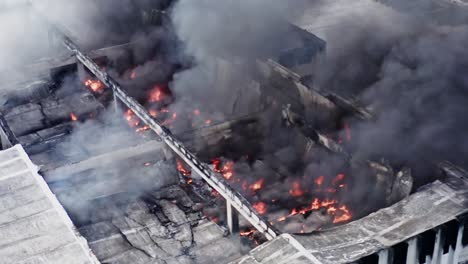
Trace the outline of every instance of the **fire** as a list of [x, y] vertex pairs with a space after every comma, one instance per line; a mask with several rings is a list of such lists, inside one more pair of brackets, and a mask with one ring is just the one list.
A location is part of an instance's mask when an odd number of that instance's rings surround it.
[[249, 230], [241, 231], [240, 234], [240, 236], [244, 236], [248, 237], [254, 234], [256, 230], [255, 229], [251, 229]]
[[337, 200], [329, 199], [321, 200], [318, 198], [314, 198], [309, 207], [304, 208], [300, 209], [295, 209], [297, 208], [292, 209], [289, 215], [278, 218], [276, 221], [279, 222], [285, 221], [287, 217], [293, 216], [299, 214], [306, 214], [306, 213], [314, 210], [318, 210], [322, 208], [326, 209], [328, 214], [334, 217], [333, 223], [338, 223], [345, 222], [351, 219], [352, 215], [349, 209], [344, 205], [340, 206]]
[[262, 202], [258, 202], [253, 204], [253, 208], [261, 215], [265, 214], [267, 211], [267, 207], [266, 203]]
[[151, 109], [150, 108], [149, 113], [152, 117], [157, 117], [158, 115], [158, 111], [153, 109]]
[[101, 81], [97, 80], [87, 79], [84, 84], [85, 84], [86, 88], [87, 87], [93, 92], [97, 93], [101, 93], [104, 89], [104, 85]]
[[205, 124], [208, 125], [210, 125], [212, 122], [212, 120], [205, 120]]
[[254, 192], [259, 190], [263, 187], [264, 179], [261, 179], [251, 185], [249, 187], [250, 190], [254, 191]]
[[188, 169], [186, 169], [182, 163], [182, 161], [178, 160], [176, 162], [177, 166], [177, 170], [184, 176], [188, 176], [191, 175], [191, 171]]
[[70, 118], [73, 122], [78, 120], [78, 116], [77, 118], [76, 114], [73, 113], [73, 111], [71, 114], [70, 112]]
[[348, 208], [344, 205], [340, 207], [339, 210], [341, 210], [342, 214], [339, 216], [335, 216], [333, 223], [336, 223], [345, 222], [351, 219], [352, 217], [352, 216]]
[[134, 71], [132, 71], [130, 77], [130, 79], [135, 79], [136, 77], [136, 72]]
[[146, 125], [144, 126], [136, 129], [137, 134], [138, 133], [140, 133], [150, 129], [150, 126], [149, 125]]
[[221, 160], [218, 158], [217, 158], [212, 161], [212, 162], [215, 172], [222, 174], [222, 175], [226, 180], [230, 180], [232, 179], [234, 175], [233, 170], [234, 163], [232, 161], [226, 162], [222, 167], [221, 164]]
[[194, 111], [194, 115], [199, 116], [200, 114], [200, 110], [199, 109], [195, 109]]
[[299, 197], [304, 195], [305, 191], [301, 189], [301, 187], [300, 182], [296, 182], [298, 181], [294, 182], [293, 181], [292, 187], [289, 191], [289, 194], [294, 197]]
[[332, 185], [336, 185], [340, 182], [344, 180], [345, 176], [345, 174], [341, 173], [340, 174], [336, 174], [338, 175], [332, 180]]
[[314, 180], [316, 181], [314, 181], [316, 185], [321, 186], [324, 182], [325, 178], [324, 176], [320, 176], [316, 179]]
[[161, 88], [162, 87], [156, 86], [149, 92], [148, 102], [152, 103], [161, 101], [163, 99], [164, 95]]
[[140, 124], [140, 120], [139, 119], [134, 113], [131, 109], [128, 109], [124, 114], [125, 118], [130, 126], [131, 127], [136, 127]]

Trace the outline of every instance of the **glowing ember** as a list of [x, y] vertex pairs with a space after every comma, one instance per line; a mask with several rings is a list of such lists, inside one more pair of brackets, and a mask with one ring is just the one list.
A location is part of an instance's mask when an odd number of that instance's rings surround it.
[[158, 115], [158, 111], [154, 110], [155, 109], [151, 109], [150, 108], [149, 113], [152, 117], [157, 117]]
[[249, 230], [241, 231], [240, 234], [240, 236], [244, 236], [248, 237], [254, 234], [256, 230], [255, 229], [251, 229]]
[[93, 80], [89, 79], [84, 82], [85, 86], [89, 88], [92, 92], [99, 93], [101, 93], [104, 89], [104, 85], [101, 81], [97, 80]]
[[73, 122], [78, 120], [78, 118], [73, 112], [71, 113], [70, 114], [70, 118]]
[[131, 79], [135, 79], [136, 77], [136, 72], [134, 71], [132, 71], [130, 77]]
[[150, 129], [151, 128], [147, 125], [144, 126], [136, 129], [137, 134], [138, 133], [140, 133]]
[[191, 175], [191, 171], [189, 169], [185, 168], [183, 164], [182, 165], [182, 161], [178, 160], [176, 161], [177, 165], [177, 169], [183, 176], [187, 176]]
[[325, 178], [324, 176], [320, 176], [316, 179], [314, 180], [316, 181], [314, 181], [316, 185], [321, 186], [324, 182]]
[[287, 217], [293, 216], [299, 214], [306, 214], [306, 213], [314, 210], [318, 210], [322, 208], [326, 209], [328, 214], [334, 217], [333, 223], [338, 223], [345, 222], [351, 219], [352, 215], [348, 208], [344, 205], [339, 206], [338, 201], [328, 199], [322, 200], [315, 198], [311, 203], [309, 207], [300, 209], [299, 210], [294, 208], [289, 215], [278, 218], [276, 221], [279, 222], [285, 221]]
[[301, 187], [300, 182], [296, 182], [298, 181], [294, 182], [293, 181], [292, 187], [289, 191], [289, 194], [294, 197], [299, 197], [304, 195], [305, 191], [301, 189]]
[[195, 114], [193, 115], [199, 116], [200, 114], [200, 110], [196, 109], [195, 109], [193, 113]]
[[339, 174], [332, 180], [332, 184], [335, 185], [336, 185], [340, 182], [344, 180], [345, 176], [346, 175], [341, 173]]
[[212, 120], [206, 120], [205, 123], [206, 125], [210, 125], [212, 122]]
[[217, 158], [212, 161], [212, 162], [214, 169], [215, 172], [222, 174], [223, 177], [227, 180], [231, 180], [233, 177], [233, 168], [234, 164], [232, 161], [226, 162], [221, 167], [221, 160], [218, 158]]
[[265, 214], [267, 211], [267, 207], [266, 203], [262, 202], [258, 202], [253, 204], [253, 208], [261, 215]]
[[163, 99], [164, 95], [161, 88], [162, 87], [156, 86], [149, 92], [148, 102], [152, 102], [152, 103], [161, 101]]
[[139, 119], [134, 113], [131, 109], [128, 109], [124, 114], [125, 118], [130, 126], [131, 127], [136, 127], [140, 124], [140, 120]]
[[263, 187], [264, 179], [261, 179], [259, 180], [253, 184], [249, 186], [249, 189], [255, 192], [256, 191], [260, 190]]
[[339, 216], [335, 216], [333, 223], [336, 223], [345, 222], [351, 219], [352, 217], [352, 216], [348, 208], [344, 205], [339, 208], [340, 212], [341, 210], [341, 215]]

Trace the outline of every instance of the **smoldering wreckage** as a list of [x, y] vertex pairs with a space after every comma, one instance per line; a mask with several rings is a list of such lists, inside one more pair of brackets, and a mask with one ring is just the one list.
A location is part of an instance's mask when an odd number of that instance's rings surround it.
[[467, 263], [468, 164], [465, 159], [468, 151], [465, 129], [468, 81], [468, 2], [462, 0], [404, 1], [390, 0], [328, 1], [166, 0], [115, 1], [105, 0], [69, 1], [0, 1], [3, 37], [1, 41], [1, 77], [0, 228], [0, 263], [424, 263]]

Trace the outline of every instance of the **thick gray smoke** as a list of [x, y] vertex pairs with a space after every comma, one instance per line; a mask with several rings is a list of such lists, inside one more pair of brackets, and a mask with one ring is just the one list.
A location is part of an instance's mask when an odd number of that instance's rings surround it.
[[[177, 74], [171, 88], [179, 99], [173, 107], [179, 110], [187, 108], [187, 105], [200, 104], [195, 106], [201, 109], [205, 113], [214, 113], [214, 118], [236, 115], [243, 115], [259, 110], [259, 89], [251, 83], [250, 68], [255, 59], [269, 57], [282, 48], [289, 29], [285, 20], [299, 14], [304, 6], [311, 1], [303, 0], [285, 1], [263, 0], [259, 1], [237, 0], [220, 1], [212, 0], [193, 1], [187, 0], [181, 0], [176, 3], [172, 12], [172, 18], [177, 35], [184, 44], [188, 54], [194, 57], [195, 66], [189, 70]], [[207, 117], [213, 118], [212, 114]]]
[[[351, 125], [353, 138], [352, 144], [355, 152], [362, 157], [373, 158], [385, 157], [399, 165], [408, 164], [426, 177], [429, 173], [423, 169], [432, 169], [429, 163], [445, 159], [466, 166], [466, 159], [468, 143], [465, 133], [465, 125], [468, 121], [466, 113], [468, 82], [467, 74], [468, 52], [465, 47], [468, 42], [468, 25], [445, 20], [443, 24], [429, 22], [428, 15], [411, 13], [407, 14], [395, 12], [384, 7], [380, 8], [368, 13], [364, 9], [357, 12], [349, 12], [340, 22], [341, 27], [335, 27], [326, 32], [328, 44], [326, 57], [315, 68], [314, 75], [319, 86], [323, 89], [358, 98], [376, 114], [376, 120], [369, 122], [357, 122]], [[359, 19], [363, 23], [358, 27], [346, 27], [347, 23]], [[362, 19], [362, 12], [366, 12], [366, 18]], [[442, 14], [445, 19], [448, 14]]]

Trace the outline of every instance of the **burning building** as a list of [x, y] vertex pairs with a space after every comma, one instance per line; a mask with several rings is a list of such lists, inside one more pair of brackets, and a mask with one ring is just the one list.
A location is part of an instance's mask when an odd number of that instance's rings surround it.
[[[424, 119], [403, 124], [405, 134], [389, 134], [402, 138], [387, 144], [375, 141], [376, 133], [390, 142], [381, 122], [386, 121], [397, 128], [401, 113], [385, 115], [393, 109], [381, 96], [395, 97], [392, 93], [376, 93], [389, 81], [379, 75], [396, 64], [384, 65], [387, 59], [402, 60], [415, 72], [424, 58], [398, 57], [400, 46], [380, 47], [380, 36], [362, 51], [360, 44], [351, 47], [371, 58], [364, 78], [359, 71], [347, 64], [353, 57], [337, 56], [332, 39], [316, 32], [307, 14], [300, 21], [287, 22], [283, 19], [272, 19], [270, 13], [252, 12], [256, 6], [240, 9], [248, 14], [240, 24], [260, 18], [267, 22], [245, 33], [245, 41], [237, 41], [236, 26], [226, 25], [226, 35], [217, 42], [207, 32], [220, 30], [211, 27], [211, 17], [202, 6], [213, 1], [205, 0], [195, 6], [189, 1], [165, 1], [132, 10], [132, 24], [119, 19], [110, 24], [123, 32], [97, 45], [81, 45], [79, 32], [72, 33], [33, 5], [30, 11], [46, 24], [53, 56], [1, 74], [2, 81], [12, 88], [3, 90], [0, 117], [2, 151], [0, 157], [3, 210], [0, 234], [5, 238], [0, 253], [6, 263], [362, 263], [463, 263], [468, 261], [466, 227], [468, 173], [464, 161], [451, 153], [463, 154], [463, 148], [446, 148], [446, 144], [434, 144], [427, 152], [440, 152], [440, 157], [421, 152], [421, 146], [434, 138], [430, 135], [415, 143], [411, 129], [430, 129]], [[409, 30], [382, 38], [384, 43], [416, 38], [420, 34]], [[193, 38], [191, 19], [198, 18], [197, 11], [209, 21], [196, 20], [207, 30]], [[211, 2], [220, 18], [232, 6]], [[417, 86], [423, 81], [403, 78], [402, 82]], [[455, 78], [451, 85], [464, 88], [464, 80]], [[275, 43], [259, 46], [258, 38]], [[330, 77], [326, 71], [343, 66]], [[192, 54], [173, 52], [184, 47]], [[416, 109], [410, 108], [412, 116], [421, 117]], [[401, 99], [397, 106], [404, 107], [409, 101]], [[380, 10], [381, 3], [366, 3]], [[384, 8], [387, 15], [393, 15], [391, 8]], [[432, 115], [440, 122], [446, 116]], [[349, 82], [349, 90], [339, 86]], [[275, 33], [265, 31], [273, 25]], [[138, 35], [131, 31], [144, 29]], [[131, 34], [131, 41], [122, 37]], [[437, 37], [449, 35], [436, 32]]]

